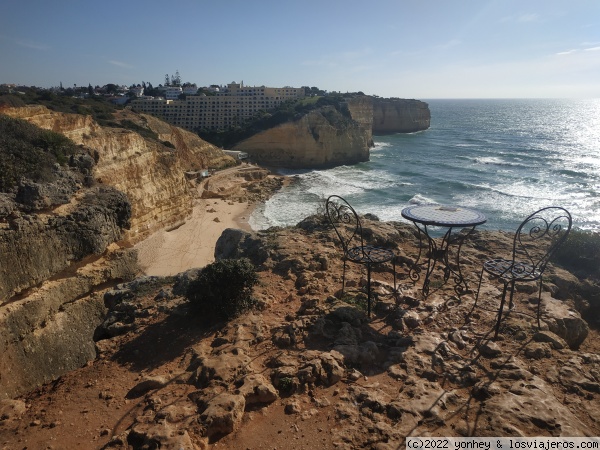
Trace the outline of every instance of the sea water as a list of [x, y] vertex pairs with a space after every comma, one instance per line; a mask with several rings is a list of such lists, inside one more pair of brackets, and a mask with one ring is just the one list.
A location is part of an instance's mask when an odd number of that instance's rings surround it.
[[285, 171], [280, 172], [292, 177], [292, 182], [255, 210], [250, 219], [250, 226], [256, 230], [277, 226], [295, 225], [307, 216], [318, 212], [329, 195], [336, 194], [346, 198], [360, 214], [371, 213], [386, 221], [404, 221], [400, 210], [412, 204], [435, 203], [471, 207], [483, 212], [489, 219], [481, 228], [514, 230], [527, 215], [544, 206], [562, 206], [572, 214], [575, 228], [600, 231], [600, 99], [579, 100], [555, 99], [479, 100], [427, 100], [431, 113], [431, 127], [427, 130], [415, 133], [375, 136], [369, 162], [323, 170]]

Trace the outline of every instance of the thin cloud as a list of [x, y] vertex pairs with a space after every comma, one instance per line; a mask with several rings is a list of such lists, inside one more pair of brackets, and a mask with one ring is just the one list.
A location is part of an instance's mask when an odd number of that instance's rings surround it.
[[572, 54], [578, 51], [579, 50], [574, 49], [566, 51], [558, 52], [554, 55], [560, 56], [563, 55], [567, 55]]
[[24, 47], [37, 50], [47, 50], [51, 47], [45, 44], [27, 40], [16, 39], [15, 42], [19, 45], [23, 47]]
[[123, 68], [132, 69], [134, 66], [131, 65], [120, 61], [114, 60], [109, 60], [108, 62], [113, 65]]
[[539, 14], [535, 13], [524, 13], [517, 16], [512, 15], [503, 17], [499, 19], [499, 23], [506, 23], [510, 22], [515, 23], [528, 23], [540, 21], [541, 18]]
[[580, 49], [573, 49], [565, 51], [563, 51], [555, 53], [555, 56], [559, 56], [570, 55], [578, 53], [587, 52], [591, 52], [600, 51], [600, 46], [594, 46], [596, 47], [592, 47]]
[[528, 14], [523, 14], [518, 17], [517, 20], [519, 22], [526, 23], [539, 21], [540, 17], [538, 14], [534, 13], [526, 13]]
[[435, 48], [444, 50], [447, 49], [454, 47], [461, 44], [463, 42], [457, 39], [453, 39], [451, 40], [446, 42], [442, 44], [436, 46]]

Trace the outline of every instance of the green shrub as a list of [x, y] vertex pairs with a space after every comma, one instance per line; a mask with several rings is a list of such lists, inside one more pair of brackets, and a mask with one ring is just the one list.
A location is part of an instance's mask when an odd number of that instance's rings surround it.
[[22, 177], [38, 182], [49, 182], [54, 180], [55, 176], [53, 166], [57, 163], [64, 165], [68, 162], [70, 156], [76, 154], [77, 148], [75, 143], [63, 135], [47, 130], [42, 129], [21, 119], [16, 119], [0, 114], [0, 192], [6, 192], [17, 185], [18, 181]]
[[197, 312], [209, 319], [228, 320], [237, 316], [253, 307], [257, 302], [252, 296], [254, 286], [258, 283], [258, 277], [254, 265], [247, 259], [227, 259], [214, 262], [203, 268], [196, 280], [190, 282], [186, 296], [192, 303]]
[[589, 231], [573, 229], [567, 239], [557, 251], [554, 257], [555, 262], [566, 269], [573, 271], [585, 278], [591, 277], [596, 278], [600, 278], [600, 233]]

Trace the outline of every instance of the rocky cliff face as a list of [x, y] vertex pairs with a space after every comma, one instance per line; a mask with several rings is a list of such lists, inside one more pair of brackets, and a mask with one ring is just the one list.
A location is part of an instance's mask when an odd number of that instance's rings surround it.
[[406, 99], [388, 99], [378, 98], [373, 100], [373, 134], [407, 133], [425, 130], [430, 127], [431, 114], [427, 103], [418, 100]]
[[348, 115], [344, 115], [331, 106], [310, 112], [297, 121], [286, 123], [259, 133], [236, 145], [233, 149], [247, 152], [253, 161], [266, 166], [292, 168], [321, 168], [361, 162], [369, 160], [369, 147], [372, 143], [368, 112], [370, 108], [368, 101], [362, 102], [349, 102]]
[[415, 100], [393, 99], [374, 99], [369, 96], [361, 96], [347, 100], [345, 115], [332, 107], [325, 107], [311, 112], [294, 122], [290, 122], [261, 132], [236, 145], [233, 149], [247, 152], [254, 161], [267, 166], [291, 168], [324, 168], [340, 165], [353, 164], [369, 160], [369, 148], [373, 145], [372, 134], [411, 132], [424, 130], [430, 127], [430, 113], [427, 103]]
[[14, 192], [0, 194], [0, 399], [17, 395], [79, 367], [96, 356], [93, 340], [95, 329], [103, 321], [106, 312], [100, 291], [121, 281], [131, 279], [138, 273], [136, 251], [117, 245], [117, 241], [133, 242], [157, 229], [183, 221], [191, 211], [193, 197], [196, 192], [185, 178], [186, 171], [232, 164], [234, 160], [192, 134], [168, 125], [154, 118], [124, 111], [115, 116], [113, 125], [126, 120], [130, 127], [148, 131], [149, 138], [124, 128], [100, 126], [88, 116], [57, 113], [40, 106], [2, 109], [3, 113], [65, 135], [80, 145], [83, 152], [71, 159], [69, 167], [55, 166], [55, 181], [43, 183], [22, 180]]
[[[148, 139], [133, 131], [123, 128], [100, 126], [89, 116], [53, 112], [42, 106], [33, 106], [24, 108], [9, 108], [1, 111], [9, 116], [24, 119], [42, 128], [61, 133], [95, 153], [98, 160], [93, 170], [93, 177], [102, 184], [113, 186], [127, 195], [131, 203], [132, 213], [130, 230], [125, 233], [125, 238], [134, 242], [145, 237], [154, 231], [181, 222], [191, 213], [193, 193], [185, 178], [185, 172], [205, 168], [220, 168], [234, 163], [233, 159], [227, 156], [218, 148], [202, 140], [196, 135], [170, 125], [151, 116], [135, 114], [127, 111], [120, 111], [115, 118], [115, 122], [128, 121], [157, 134], [158, 140]], [[164, 141], [171, 143], [174, 148], [163, 145]]]
[[[79, 446], [110, 449], [173, 448], [260, 448], [294, 448], [335, 449], [400, 449], [408, 436], [597, 436], [600, 386], [597, 330], [590, 330], [575, 308], [579, 280], [555, 266], [549, 266], [542, 296], [542, 330], [535, 317], [536, 284], [522, 284], [515, 294], [515, 309], [503, 319], [498, 340], [492, 340], [502, 285], [484, 278], [478, 309], [473, 311], [474, 292], [457, 297], [451, 279], [444, 285], [442, 269], [432, 274], [439, 283], [426, 299], [421, 294], [422, 280], [413, 282], [409, 269], [421, 247], [413, 226], [364, 218], [365, 243], [392, 249], [398, 256], [396, 270], [400, 291], [393, 295], [393, 265], [381, 265], [373, 274], [373, 288], [378, 295], [370, 318], [365, 311], [366, 293], [354, 291], [365, 283], [362, 267], [350, 264], [345, 271], [346, 291], [341, 293], [343, 262], [337, 236], [323, 216], [312, 216], [293, 227], [275, 227], [255, 234], [228, 228], [215, 245], [216, 259], [247, 257], [255, 264], [260, 280], [253, 293], [259, 307], [228, 322], [202, 324], [202, 317], [183, 296], [201, 270], [192, 269], [171, 280], [136, 279], [104, 294], [109, 313], [97, 344], [100, 353], [95, 361], [26, 397], [11, 403], [4, 426], [0, 420], [0, 440], [8, 448], [21, 448], [25, 437], [29, 448], [44, 448], [50, 435], [56, 448], [77, 448], [70, 422], [76, 422]], [[463, 273], [473, 288], [483, 261], [512, 247], [512, 233], [474, 232], [462, 248]], [[131, 317], [129, 326], [116, 326], [123, 316]]]
[[[58, 204], [54, 203], [60, 196], [46, 196], [47, 203], [39, 201], [38, 192], [53, 191], [52, 187], [37, 188], [32, 182], [24, 192], [19, 191], [16, 196], [21, 202], [16, 201], [8, 195], [2, 195], [0, 221], [0, 386], [0, 398], [11, 397], [31, 389], [68, 371], [79, 367], [94, 356], [93, 333], [104, 317], [102, 298], [93, 293], [104, 286], [133, 278], [137, 273], [136, 253], [132, 250], [119, 248], [114, 242], [123, 238], [122, 230], [128, 226], [131, 210], [129, 202], [124, 194], [110, 187], [81, 188], [72, 198], [67, 197]], [[65, 187], [59, 178], [58, 187]]]

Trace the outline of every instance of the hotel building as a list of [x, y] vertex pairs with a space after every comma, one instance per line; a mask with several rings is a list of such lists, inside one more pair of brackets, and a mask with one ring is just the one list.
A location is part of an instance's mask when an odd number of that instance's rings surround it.
[[285, 87], [281, 88], [257, 87], [247, 87], [240, 83], [233, 82], [224, 87], [212, 87], [208, 89], [215, 95], [187, 95], [184, 100], [170, 98], [136, 99], [129, 104], [134, 111], [150, 114], [161, 118], [167, 122], [190, 131], [224, 129], [241, 124], [255, 115], [262, 110], [267, 111], [275, 108], [287, 100], [301, 98], [305, 96], [304, 88]]

